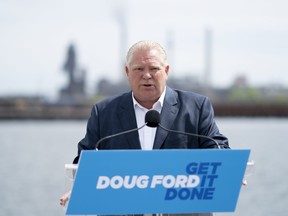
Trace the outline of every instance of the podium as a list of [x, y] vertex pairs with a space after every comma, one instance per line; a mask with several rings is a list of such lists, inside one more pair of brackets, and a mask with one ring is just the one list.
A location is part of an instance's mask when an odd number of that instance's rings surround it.
[[248, 162], [250, 150], [211, 149], [207, 150], [201, 149], [194, 150], [187, 149], [183, 150], [155, 150], [151, 151], [135, 150], [104, 150], [98, 151], [86, 150], [82, 151], [78, 166], [76, 165], [66, 165], [66, 171], [70, 174], [72, 190], [66, 213], [68, 215], [111, 215], [144, 214], [181, 214], [215, 212], [234, 212], [236, 208], [238, 198], [244, 176]]

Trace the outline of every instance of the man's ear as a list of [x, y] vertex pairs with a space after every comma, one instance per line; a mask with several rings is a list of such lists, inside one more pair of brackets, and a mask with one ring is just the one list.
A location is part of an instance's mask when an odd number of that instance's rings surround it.
[[127, 76], [128, 76], [129, 70], [127, 66], [125, 66], [125, 71]]
[[168, 76], [170, 66], [168, 64], [165, 68], [165, 71]]

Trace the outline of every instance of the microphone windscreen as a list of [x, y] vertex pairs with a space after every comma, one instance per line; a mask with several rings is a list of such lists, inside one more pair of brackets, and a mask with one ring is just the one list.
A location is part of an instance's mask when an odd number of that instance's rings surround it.
[[145, 122], [148, 127], [157, 127], [159, 125], [160, 121], [160, 115], [158, 111], [154, 110], [150, 110], [146, 113], [145, 118]]

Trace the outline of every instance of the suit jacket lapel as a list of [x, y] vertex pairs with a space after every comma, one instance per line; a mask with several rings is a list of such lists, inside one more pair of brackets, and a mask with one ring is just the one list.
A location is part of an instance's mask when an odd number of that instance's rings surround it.
[[[136, 120], [135, 113], [133, 106], [132, 96], [132, 92], [129, 92], [131, 93], [125, 95], [120, 103], [120, 108], [117, 114], [119, 118], [120, 124], [122, 128], [122, 131], [125, 131], [137, 128], [137, 124]], [[139, 139], [138, 131], [137, 131], [122, 135], [125, 136], [130, 149], [141, 149], [141, 147]]]
[[[179, 108], [177, 105], [177, 95], [175, 91], [168, 87], [166, 87], [166, 95], [165, 95], [163, 107], [161, 113], [161, 120], [160, 124], [167, 128], [171, 128], [173, 124], [179, 110]], [[160, 149], [164, 142], [168, 134], [168, 132], [158, 127], [157, 130], [155, 138], [154, 143], [153, 149]]]

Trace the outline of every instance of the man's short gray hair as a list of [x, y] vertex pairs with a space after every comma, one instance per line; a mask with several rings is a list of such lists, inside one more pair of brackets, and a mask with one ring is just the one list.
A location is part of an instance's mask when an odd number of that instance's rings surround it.
[[129, 66], [131, 62], [131, 60], [135, 52], [141, 50], [149, 50], [154, 49], [158, 50], [160, 54], [162, 57], [163, 63], [166, 67], [167, 63], [168, 65], [167, 60], [167, 56], [166, 52], [162, 46], [158, 43], [154, 41], [146, 40], [142, 40], [144, 41], [140, 41], [131, 46], [127, 53], [126, 60], [126, 65]]

